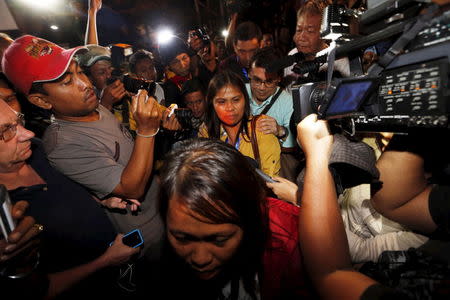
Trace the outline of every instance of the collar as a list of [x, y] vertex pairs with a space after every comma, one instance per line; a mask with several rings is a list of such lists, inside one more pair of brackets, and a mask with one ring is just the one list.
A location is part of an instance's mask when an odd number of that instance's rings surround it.
[[187, 81], [191, 79], [192, 79], [192, 75], [190, 74], [187, 76], [181, 76], [177, 75], [173, 72], [169, 70], [168, 69], [165, 73], [165, 77], [166, 81], [171, 81], [181, 89], [182, 85]]
[[268, 105], [276, 93], [279, 91], [280, 87], [277, 87], [277, 88], [274, 93], [265, 100], [259, 104], [258, 103], [256, 100], [254, 95], [252, 93], [251, 102], [252, 104], [258, 107], [264, 107]]

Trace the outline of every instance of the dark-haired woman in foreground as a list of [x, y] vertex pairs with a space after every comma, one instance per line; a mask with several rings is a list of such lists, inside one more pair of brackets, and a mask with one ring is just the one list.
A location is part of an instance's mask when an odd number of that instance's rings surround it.
[[187, 299], [290, 299], [308, 295], [303, 278], [297, 232], [298, 208], [288, 203], [272, 198], [266, 198], [264, 184], [244, 157], [233, 147], [217, 140], [200, 139], [182, 142], [167, 158], [161, 172], [161, 211], [166, 223], [168, 241], [173, 257], [164, 269], [170, 273], [172, 287], [168, 292], [168, 298], [179, 296]]

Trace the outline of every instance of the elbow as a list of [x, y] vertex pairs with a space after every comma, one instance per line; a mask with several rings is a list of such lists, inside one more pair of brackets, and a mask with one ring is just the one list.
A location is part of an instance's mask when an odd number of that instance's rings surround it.
[[382, 215], [384, 215], [389, 212], [389, 208], [387, 205], [383, 205], [382, 201], [378, 201], [376, 200], [380, 200], [375, 196], [370, 199], [371, 206], [375, 209], [375, 211]]
[[144, 194], [144, 189], [137, 189], [135, 190], [131, 190], [126, 192], [122, 195], [124, 198], [131, 199], [140, 199]]
[[119, 197], [129, 199], [140, 199], [144, 194], [145, 190], [144, 186], [129, 186], [122, 184], [120, 184], [114, 189], [113, 194]]
[[376, 212], [385, 217], [390, 219], [395, 218], [395, 213], [398, 208], [399, 207], [394, 206], [391, 202], [387, 201], [383, 201], [383, 199], [379, 199], [375, 196], [370, 199], [371, 205]]

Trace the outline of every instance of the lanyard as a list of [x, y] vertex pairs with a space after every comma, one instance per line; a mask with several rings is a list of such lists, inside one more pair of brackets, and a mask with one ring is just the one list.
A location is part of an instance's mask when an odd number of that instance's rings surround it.
[[[242, 72], [246, 79], [249, 80], [248, 72], [247, 71], [245, 67], [242, 67]], [[239, 65], [239, 59], [236, 55], [236, 61]]]
[[244, 68], [243, 66], [242, 71], [246, 79], [249, 80], [248, 73], [245, 67]]

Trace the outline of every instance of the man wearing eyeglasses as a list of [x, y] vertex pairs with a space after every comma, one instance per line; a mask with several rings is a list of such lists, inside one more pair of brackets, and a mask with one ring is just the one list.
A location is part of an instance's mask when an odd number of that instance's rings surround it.
[[[0, 183], [6, 187], [13, 203], [18, 203], [24, 200], [28, 203], [27, 218], [18, 222], [16, 238], [19, 242], [2, 249], [0, 264], [0, 286], [11, 288], [20, 284], [22, 290], [13, 292], [26, 298], [39, 297], [39, 293], [51, 298], [65, 291], [65, 296], [82, 295], [96, 287], [102, 286], [102, 296], [105, 289], [115, 277], [117, 273], [109, 271], [105, 268], [114, 265], [121, 259], [127, 260], [138, 251], [121, 243], [112, 252], [108, 246], [116, 234], [115, 229], [105, 213], [93, 199], [89, 192], [52, 168], [45, 155], [41, 142], [34, 138], [34, 133], [24, 128], [24, 115], [14, 110], [10, 102], [3, 101], [4, 95], [13, 95], [13, 90], [0, 87], [0, 160]], [[6, 276], [4, 272], [5, 262], [15, 254], [35, 248], [38, 241], [31, 239], [42, 231], [45, 242], [45, 248], [40, 248], [38, 259], [32, 263], [40, 268], [20, 281], [12, 276], [21, 276], [27, 273], [16, 273]], [[23, 231], [32, 220], [30, 216], [39, 221], [40, 225]], [[89, 276], [89, 285], [85, 282], [81, 285], [76, 284]], [[0, 244], [5, 245], [3, 237], [0, 233]], [[103, 272], [92, 275], [102, 269]], [[12, 267], [14, 262], [10, 260]]]
[[[251, 98], [250, 106], [252, 115], [265, 115], [259, 118], [256, 125], [258, 130], [266, 134], [273, 134], [278, 137], [281, 145], [282, 156], [289, 157], [296, 154], [296, 147], [295, 136], [291, 133], [290, 126], [290, 121], [293, 111], [293, 105], [291, 95], [280, 87], [279, 83], [282, 77], [281, 70], [277, 73], [271, 73], [267, 72], [268, 67], [271, 62], [276, 61], [280, 57], [274, 48], [269, 47], [258, 50], [251, 60], [249, 76], [250, 82], [247, 86], [247, 89]], [[296, 164], [292, 163], [282, 164], [287, 159], [282, 159], [280, 175], [294, 182], [298, 173]]]

